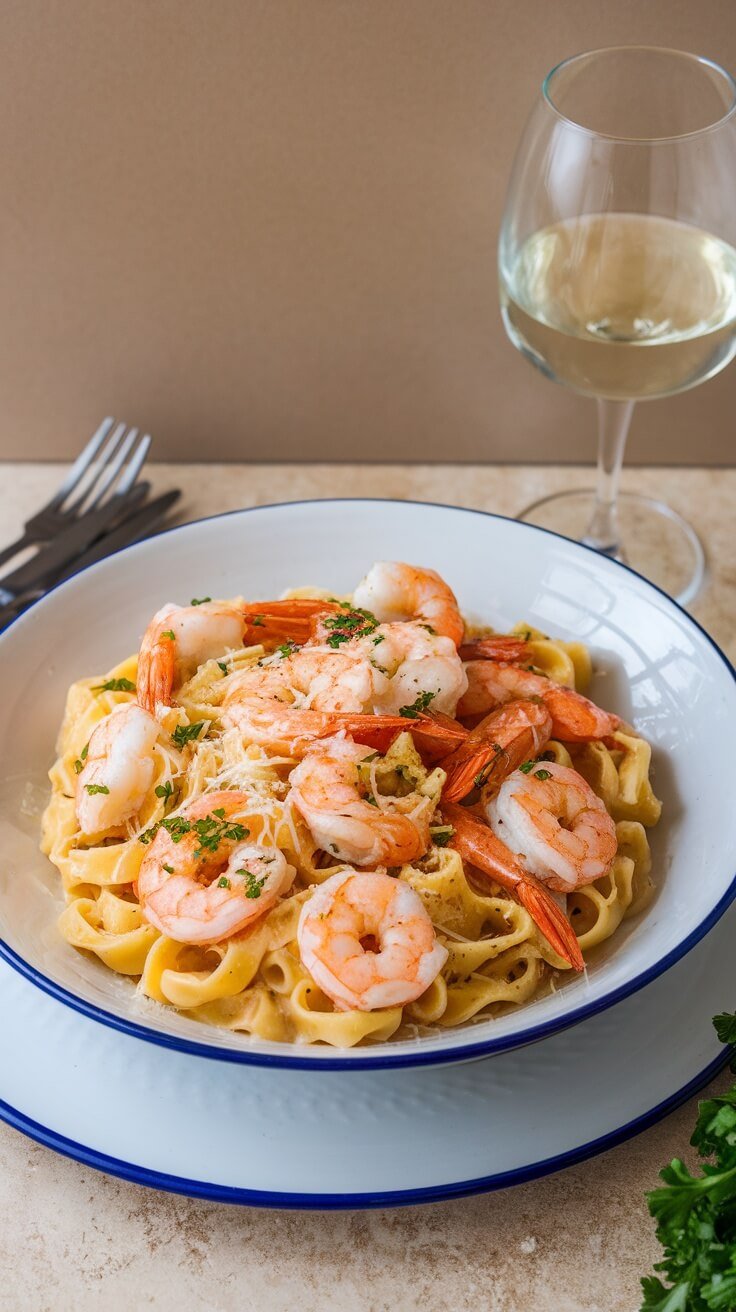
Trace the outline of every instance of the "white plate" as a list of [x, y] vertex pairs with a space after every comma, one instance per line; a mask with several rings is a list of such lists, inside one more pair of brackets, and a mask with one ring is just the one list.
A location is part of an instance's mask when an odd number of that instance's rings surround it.
[[705, 940], [664, 976], [608, 1012], [538, 1044], [488, 1060], [427, 1070], [335, 1073], [253, 1070], [170, 1051], [100, 1026], [40, 992], [0, 962], [0, 1116], [42, 1143], [92, 1166], [142, 1184], [216, 1200], [279, 1207], [350, 1208], [406, 1204], [460, 1196], [534, 1178], [601, 1151], [645, 1128], [702, 1086], [726, 1060], [710, 1022], [713, 1014], [733, 1004], [734, 974], [732, 946], [736, 915], [733, 909]]
[[[736, 676], [721, 652], [687, 614], [639, 575], [583, 547], [525, 524], [458, 508], [384, 501], [323, 501], [257, 508], [185, 526], [121, 553], [67, 582], [0, 636], [0, 686], [13, 691], [0, 706], [0, 738], [7, 775], [0, 783], [0, 953], [42, 988], [109, 1025], [180, 1050], [253, 1064], [345, 1069], [430, 1064], [502, 1051], [544, 1037], [627, 996], [676, 962], [715, 923], [735, 894], [736, 819], [731, 746], [736, 728]], [[645, 915], [624, 925], [583, 977], [572, 979], [555, 994], [501, 1018], [415, 1040], [397, 1041], [340, 1052], [321, 1046], [295, 1048], [209, 1028], [138, 996], [131, 983], [70, 948], [55, 929], [61, 903], [57, 873], [37, 851], [38, 815], [67, 686], [84, 673], [105, 671], [133, 648], [154, 610], [167, 600], [187, 601], [193, 595], [270, 597], [297, 583], [318, 583], [338, 591], [352, 588], [375, 557], [411, 559], [438, 569], [454, 587], [465, 611], [503, 628], [520, 619], [591, 646], [598, 672], [592, 696], [632, 721], [655, 746], [656, 790], [664, 799], [663, 820], [651, 834], [658, 896]]]

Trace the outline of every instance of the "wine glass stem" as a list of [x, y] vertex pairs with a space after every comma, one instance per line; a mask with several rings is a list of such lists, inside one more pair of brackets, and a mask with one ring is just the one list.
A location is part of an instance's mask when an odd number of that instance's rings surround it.
[[634, 405], [634, 400], [614, 401], [598, 398], [598, 457], [595, 506], [586, 533], [582, 539], [583, 543], [615, 559], [623, 561], [625, 557], [619, 536], [617, 517], [617, 501], [619, 478]]

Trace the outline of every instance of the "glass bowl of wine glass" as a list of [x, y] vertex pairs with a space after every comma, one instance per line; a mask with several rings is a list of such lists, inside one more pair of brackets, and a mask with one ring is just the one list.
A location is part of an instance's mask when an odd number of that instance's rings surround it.
[[708, 59], [681, 51], [626, 45], [575, 55], [548, 73], [520, 141], [510, 181], [499, 246], [499, 275], [502, 317], [510, 340], [546, 376], [598, 401], [599, 452], [596, 490], [563, 492], [530, 505], [519, 517], [579, 540], [635, 567], [684, 604], [693, 599], [704, 577], [704, 553], [694, 530], [676, 511], [659, 501], [617, 489], [634, 402], [662, 398], [701, 384], [724, 368], [736, 353], [736, 84], [728, 73]]

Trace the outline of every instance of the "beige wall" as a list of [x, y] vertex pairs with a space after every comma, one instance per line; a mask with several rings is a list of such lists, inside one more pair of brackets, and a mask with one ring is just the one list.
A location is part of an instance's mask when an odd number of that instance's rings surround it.
[[[564, 55], [586, 47], [638, 40], [695, 49], [736, 68], [736, 0], [3, 0], [0, 17], [0, 456], [67, 456], [107, 411], [150, 427], [162, 457], [279, 458], [589, 459], [595, 407], [538, 377], [505, 340], [497, 309], [495, 247], [505, 185], [517, 136], [544, 72]], [[723, 462], [734, 458], [736, 366], [706, 386], [679, 398], [640, 407], [632, 434], [630, 459]]]

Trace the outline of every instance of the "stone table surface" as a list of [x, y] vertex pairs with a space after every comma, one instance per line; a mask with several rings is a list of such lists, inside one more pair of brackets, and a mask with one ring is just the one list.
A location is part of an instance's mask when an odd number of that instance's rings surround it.
[[[55, 1154], [0, 1124], [0, 1308], [5, 1312], [84, 1312], [88, 1309], [196, 1309], [205, 1312], [280, 1312], [288, 1307], [303, 1312], [410, 1312], [637, 1312], [640, 1280], [659, 1255], [644, 1198], [664, 1162], [685, 1151], [696, 1112], [693, 1100], [644, 1134], [590, 1161], [535, 1182], [483, 1196], [417, 1208], [331, 1214], [271, 1211], [207, 1203], [148, 1190], [101, 1174]], [[176, 484], [184, 491], [182, 520], [249, 505], [314, 497], [368, 495], [440, 501], [512, 514], [546, 492], [590, 483], [590, 471], [560, 466], [280, 465], [153, 465], [150, 474], [157, 490]], [[733, 538], [736, 470], [656, 469], [625, 470], [623, 486], [661, 496], [692, 521], [706, 545], [709, 563], [707, 586], [690, 609], [733, 658], [736, 647], [736, 545]], [[59, 484], [59, 465], [4, 465], [0, 482], [0, 540], [13, 538], [25, 517]], [[711, 1089], [725, 1087], [729, 1077], [721, 1075]]]

